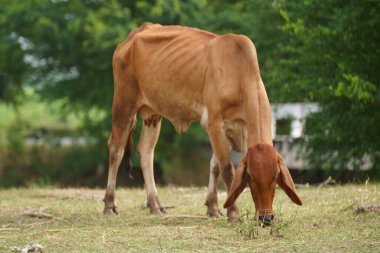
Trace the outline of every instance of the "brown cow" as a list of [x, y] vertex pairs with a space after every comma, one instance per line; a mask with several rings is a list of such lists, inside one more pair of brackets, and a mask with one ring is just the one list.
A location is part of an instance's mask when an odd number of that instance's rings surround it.
[[[146, 23], [129, 34], [128, 38], [116, 48], [113, 58], [114, 84], [114, 94], [112, 110], [112, 132], [108, 142], [109, 150], [109, 167], [108, 184], [104, 199], [105, 205], [104, 214], [117, 214], [117, 207], [115, 201], [115, 190], [117, 171], [123, 156], [131, 156], [131, 137], [134, 126], [136, 113], [143, 119], [142, 131], [138, 145], [138, 151], [146, 187], [148, 204], [151, 213], [163, 214], [164, 210], [159, 201], [153, 174], [153, 164], [154, 150], [159, 136], [162, 116], [167, 118], [179, 133], [185, 132], [191, 123], [199, 121], [209, 136], [213, 152], [210, 167], [210, 177], [206, 202], [208, 216], [219, 216], [221, 213], [218, 207], [217, 190], [217, 182], [220, 172], [229, 193], [225, 205], [230, 221], [238, 216], [238, 207], [233, 203], [248, 183], [256, 208], [256, 213], [262, 221], [273, 219], [272, 203], [277, 182], [295, 203], [301, 204], [288, 170], [281, 157], [273, 148], [271, 130], [271, 111], [265, 88], [260, 75], [256, 51], [252, 42], [246, 36], [233, 34], [219, 35], [193, 28], [177, 26], [162, 26], [158, 24]], [[245, 153], [244, 158], [240, 161], [235, 178], [230, 156], [231, 149]]]

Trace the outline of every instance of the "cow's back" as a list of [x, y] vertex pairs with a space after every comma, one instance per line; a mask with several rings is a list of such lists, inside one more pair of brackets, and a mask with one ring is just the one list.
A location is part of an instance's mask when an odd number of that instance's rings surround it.
[[217, 35], [197, 29], [178, 26], [163, 26], [151, 24], [142, 29], [129, 38], [116, 50], [118, 51], [117, 58], [121, 59], [137, 82], [141, 96], [141, 104], [146, 104], [158, 113], [163, 115], [173, 121], [179, 118], [190, 123], [199, 119], [202, 112], [202, 94], [207, 66], [207, 46], [210, 40], [216, 37]]

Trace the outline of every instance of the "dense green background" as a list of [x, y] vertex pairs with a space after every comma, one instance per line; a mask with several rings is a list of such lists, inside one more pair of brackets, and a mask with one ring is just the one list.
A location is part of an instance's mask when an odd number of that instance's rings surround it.
[[[28, 183], [74, 185], [79, 184], [93, 185], [104, 184], [107, 164], [107, 149], [106, 142], [109, 132], [113, 82], [111, 60], [116, 45], [125, 39], [130, 31], [146, 21], [191, 26], [222, 34], [230, 32], [245, 34], [251, 38], [257, 47], [261, 72], [271, 102], [318, 102], [322, 109], [309, 117], [306, 132], [307, 148], [303, 155], [309, 158], [313, 168], [343, 171], [349, 163], [356, 171], [362, 167], [364, 157], [371, 160], [372, 170], [368, 174], [373, 178], [379, 177], [380, 157], [380, 0], [342, 0], [316, 1], [254, 0], [240, 1], [218, 0], [143, 0], [139, 1], [107, 0], [0, 0], [0, 185], [9, 186]], [[172, 126], [164, 122], [155, 160], [167, 180], [176, 182], [197, 183], [207, 182], [207, 137], [198, 125], [192, 126], [186, 135], [175, 134]], [[53, 141], [56, 136], [97, 137], [97, 144], [70, 148], [61, 147]], [[43, 147], [30, 147], [23, 142], [26, 136], [33, 135], [37, 130], [50, 141]], [[206, 170], [204, 180], [200, 181], [196, 175], [199, 169]]]

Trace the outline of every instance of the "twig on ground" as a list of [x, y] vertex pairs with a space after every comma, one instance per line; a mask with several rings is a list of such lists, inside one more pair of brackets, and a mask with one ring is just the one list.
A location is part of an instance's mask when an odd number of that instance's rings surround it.
[[8, 227], [10, 228], [0, 228], [0, 232], [7, 231], [18, 231], [22, 229], [18, 228], [14, 228]]
[[351, 204], [341, 209], [340, 211], [345, 211], [350, 210], [355, 206], [354, 202], [353, 204]]
[[177, 207], [175, 206], [165, 206], [162, 208], [167, 209], [173, 209]]
[[320, 188], [330, 184], [334, 184], [335, 182], [335, 181], [330, 175], [327, 179], [320, 183], [316, 184], [308, 184], [310, 183], [302, 184], [295, 184], [295, 187], [298, 188], [307, 188], [311, 186], [318, 186], [318, 188]]
[[198, 228], [201, 226], [194, 226], [182, 227], [180, 226], [177, 228], [182, 229], [191, 229]]
[[[26, 208], [28, 209], [24, 211], [22, 215], [34, 218], [50, 220], [56, 220], [65, 222], [67, 224], [71, 224], [63, 218], [55, 217], [53, 215], [43, 212], [44, 209], [42, 208], [37, 209], [31, 208]], [[40, 223], [35, 223], [27, 225], [28, 226], [38, 225]]]
[[332, 182], [332, 178], [330, 175], [327, 179], [318, 185], [318, 188], [325, 186], [331, 183]]
[[103, 233], [102, 238], [103, 244], [108, 247], [110, 246], [106, 243], [105, 238], [105, 233]]
[[54, 217], [52, 215], [38, 211], [30, 210], [27, 211], [23, 213], [24, 216], [28, 216], [33, 218], [46, 219], [53, 219]]

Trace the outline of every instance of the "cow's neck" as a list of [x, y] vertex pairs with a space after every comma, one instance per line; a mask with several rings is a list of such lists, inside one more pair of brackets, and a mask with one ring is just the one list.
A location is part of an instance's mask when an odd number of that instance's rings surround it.
[[248, 142], [247, 140], [248, 147], [252, 147], [260, 143], [265, 143], [273, 146], [272, 138], [271, 125], [271, 111], [269, 102], [264, 85], [259, 75], [254, 84], [255, 85], [250, 85], [247, 91], [246, 118], [248, 136]]

